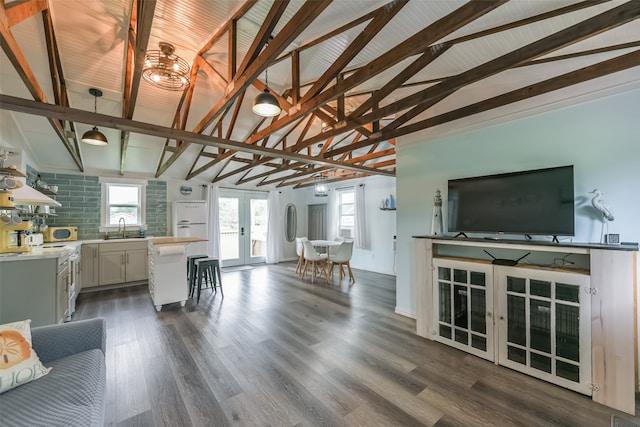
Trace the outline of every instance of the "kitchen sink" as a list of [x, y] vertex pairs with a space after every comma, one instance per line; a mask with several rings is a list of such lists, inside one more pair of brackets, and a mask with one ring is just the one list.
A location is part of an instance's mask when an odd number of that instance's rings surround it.
[[126, 237], [109, 237], [108, 239], [104, 239], [105, 241], [114, 240], [124, 240], [139, 239], [143, 239], [146, 237], [144, 236], [128, 236]]

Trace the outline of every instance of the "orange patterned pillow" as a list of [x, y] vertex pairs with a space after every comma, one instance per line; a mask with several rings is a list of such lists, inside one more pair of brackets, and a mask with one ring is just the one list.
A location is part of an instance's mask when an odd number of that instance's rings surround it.
[[51, 369], [43, 366], [32, 347], [30, 326], [31, 320], [23, 321], [0, 325], [0, 393], [30, 382], [47, 374]]

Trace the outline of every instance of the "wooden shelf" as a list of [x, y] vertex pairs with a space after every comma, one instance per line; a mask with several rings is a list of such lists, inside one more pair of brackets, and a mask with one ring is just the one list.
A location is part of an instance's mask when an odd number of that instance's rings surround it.
[[48, 196], [55, 196], [59, 193], [51, 191], [50, 189], [46, 189], [41, 187], [36, 187], [35, 189], [40, 192]]
[[23, 174], [19, 171], [15, 169], [7, 168], [0, 168], [0, 175], [12, 176], [17, 177], [25, 177], [27, 176]]

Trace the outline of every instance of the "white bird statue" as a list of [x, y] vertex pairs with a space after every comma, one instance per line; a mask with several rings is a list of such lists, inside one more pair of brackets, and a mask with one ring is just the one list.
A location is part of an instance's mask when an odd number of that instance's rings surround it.
[[602, 198], [603, 193], [599, 189], [595, 189], [589, 194], [595, 194], [591, 201], [593, 206], [602, 216], [604, 221], [605, 218], [608, 221], [613, 221], [614, 217], [610, 209], [607, 207]]

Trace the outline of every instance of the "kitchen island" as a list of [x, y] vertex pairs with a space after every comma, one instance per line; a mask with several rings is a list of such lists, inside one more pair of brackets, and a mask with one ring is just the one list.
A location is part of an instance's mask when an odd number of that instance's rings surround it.
[[149, 284], [149, 291], [157, 311], [161, 310], [163, 305], [178, 302], [184, 306], [188, 297], [189, 290], [187, 276], [187, 251], [186, 246], [191, 243], [208, 241], [206, 239], [185, 237], [163, 237], [148, 240]]

